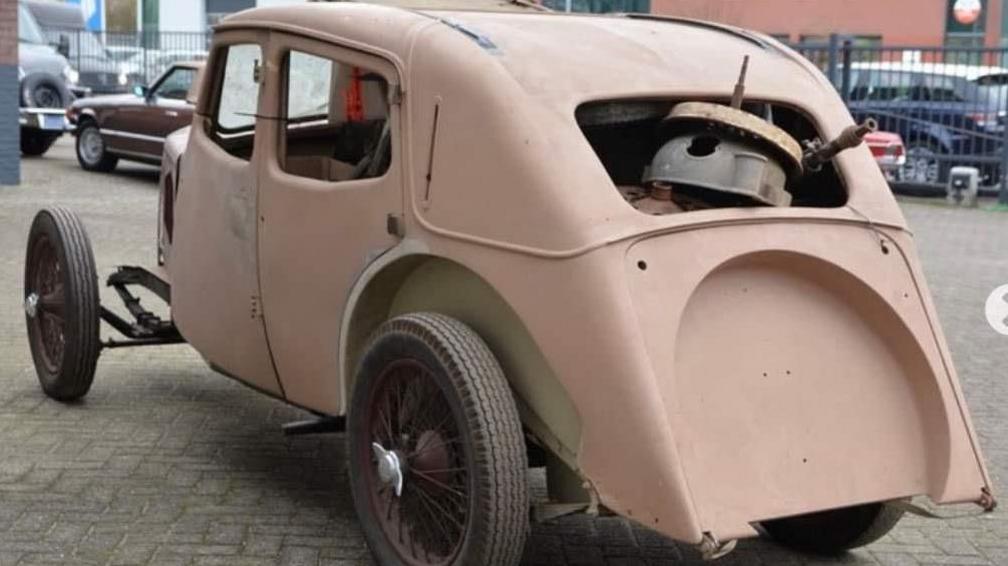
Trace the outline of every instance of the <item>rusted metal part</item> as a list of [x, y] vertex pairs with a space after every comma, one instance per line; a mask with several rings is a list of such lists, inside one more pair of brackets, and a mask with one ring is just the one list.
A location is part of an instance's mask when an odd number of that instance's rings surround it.
[[709, 131], [701, 130], [676, 136], [663, 145], [656, 154], [644, 178], [645, 186], [662, 191], [667, 187], [672, 200], [679, 201], [681, 196], [696, 199], [710, 207], [766, 205], [771, 206], [789, 206], [792, 197], [785, 189], [788, 177], [779, 160], [768, 151], [756, 143]]
[[731, 107], [735, 109], [741, 109], [742, 103], [744, 98], [745, 86], [745, 80], [749, 61], [749, 57], [747, 54], [743, 59], [743, 61], [738, 81], [734, 88], [733, 95], [731, 101]]
[[802, 170], [802, 159], [803, 153], [800, 145], [792, 136], [782, 129], [751, 113], [721, 104], [702, 102], [683, 102], [675, 106], [665, 120], [670, 125], [683, 122], [701, 122], [709, 128], [726, 130], [744, 139], [751, 139], [768, 144], [785, 158], [782, 164], [789, 176]]
[[982, 495], [979, 504], [985, 512], [993, 512], [997, 508], [998, 504], [989, 487], [986, 486], [981, 489]]
[[653, 183], [648, 189], [638, 186], [621, 186], [617, 187], [624, 198], [636, 209], [646, 214], [657, 215], [662, 215], [683, 212], [685, 209], [672, 199], [672, 186], [664, 183]]
[[579, 106], [576, 111], [576, 118], [579, 125], [583, 127], [628, 123], [649, 120], [657, 120], [667, 116], [672, 105], [665, 101], [632, 101], [620, 100], [618, 101], [606, 101], [589, 103]]
[[721, 542], [712, 532], [705, 532], [701, 541], [698, 546], [700, 552], [703, 560], [710, 561], [723, 557], [732, 552], [736, 548], [737, 540], [732, 540]]
[[802, 165], [806, 171], [817, 171], [827, 162], [844, 150], [856, 147], [862, 143], [864, 136], [877, 130], [877, 124], [874, 119], [869, 118], [861, 124], [849, 126], [842, 131], [837, 137], [825, 144], [818, 142], [812, 142], [802, 157]]

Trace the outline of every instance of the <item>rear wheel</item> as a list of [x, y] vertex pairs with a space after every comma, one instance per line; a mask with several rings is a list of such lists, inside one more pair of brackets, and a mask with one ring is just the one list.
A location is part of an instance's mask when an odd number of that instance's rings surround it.
[[354, 502], [367, 542], [381, 565], [410, 566], [517, 565], [521, 558], [528, 528], [527, 460], [520, 422], [506, 379], [488, 347], [470, 328], [453, 319], [429, 312], [400, 316], [385, 323], [374, 336], [358, 369], [348, 420], [349, 471]]
[[99, 302], [97, 278], [90, 241], [79, 218], [67, 209], [55, 207], [38, 212], [30, 228], [25, 266], [24, 304], [29, 342], [38, 378], [44, 392], [49, 396], [60, 401], [72, 401], [84, 396], [91, 386], [100, 349], [99, 334]]
[[902, 517], [904, 510], [887, 503], [873, 503], [763, 522], [762, 526], [773, 539], [786, 546], [799, 550], [820, 554], [836, 554], [872, 543], [888, 533]]
[[76, 154], [80, 166], [87, 171], [108, 172], [113, 170], [117, 165], [118, 157], [108, 153], [104, 140], [96, 123], [89, 119], [80, 124], [76, 140]]

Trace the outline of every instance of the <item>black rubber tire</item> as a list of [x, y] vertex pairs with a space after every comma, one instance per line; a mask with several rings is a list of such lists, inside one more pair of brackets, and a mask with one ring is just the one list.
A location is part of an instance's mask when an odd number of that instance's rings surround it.
[[48, 151], [58, 138], [60, 134], [50, 134], [35, 130], [28, 130], [22, 129], [20, 133], [20, 149], [22, 154], [28, 156], [40, 156], [44, 154]]
[[[75, 142], [75, 154], [80, 165], [85, 171], [100, 172], [110, 172], [114, 170], [119, 160], [118, 156], [109, 153], [106, 149], [97, 124], [92, 119], [85, 119], [78, 127]], [[97, 135], [98, 139], [102, 140], [102, 148], [100, 156], [96, 161], [88, 161], [82, 154], [82, 150], [81, 145], [86, 136], [92, 134]]]
[[23, 106], [31, 108], [66, 108], [72, 100], [72, 95], [63, 81], [54, 75], [42, 72], [28, 74], [20, 83], [20, 99]]
[[885, 535], [898, 523], [904, 512], [901, 508], [887, 503], [872, 503], [763, 522], [762, 526], [769, 536], [781, 544], [794, 549], [817, 554], [832, 555], [870, 544]]
[[370, 443], [364, 407], [371, 399], [380, 374], [391, 364], [404, 359], [417, 360], [429, 367], [447, 400], [462, 438], [463, 450], [474, 472], [470, 477], [469, 517], [459, 550], [450, 562], [451, 566], [485, 565], [514, 566], [520, 562], [528, 533], [528, 515], [527, 456], [519, 416], [503, 371], [484, 341], [471, 329], [457, 320], [435, 313], [415, 313], [397, 317], [386, 322], [374, 334], [357, 369], [348, 418], [349, 475], [355, 507], [368, 544], [378, 563], [384, 566], [402, 566], [406, 564], [386, 538], [372, 507], [364, 467], [376, 465], [372, 459], [361, 457], [360, 442]]
[[25, 310], [29, 342], [38, 378], [44, 392], [51, 398], [65, 402], [74, 401], [84, 396], [91, 387], [100, 350], [99, 329], [99, 291], [94, 259], [91, 244], [82, 222], [71, 210], [60, 207], [42, 209], [36, 215], [30, 229], [25, 264], [24, 298], [27, 304], [30, 294], [39, 292], [35, 270], [39, 268], [47, 246], [51, 246], [58, 268], [57, 280], [62, 286], [62, 293], [53, 293], [62, 297], [62, 354], [55, 360], [47, 357], [43, 337], [41, 304], [34, 317]]

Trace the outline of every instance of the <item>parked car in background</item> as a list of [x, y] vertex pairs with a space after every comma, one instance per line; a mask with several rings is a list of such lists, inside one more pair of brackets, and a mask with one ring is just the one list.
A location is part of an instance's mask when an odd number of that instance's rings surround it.
[[207, 52], [200, 50], [192, 50], [170, 49], [166, 50], [153, 51], [147, 55], [147, 71], [150, 76], [155, 76], [174, 63], [182, 61], [205, 61], [207, 57]]
[[998, 182], [1008, 99], [1008, 68], [955, 64], [885, 62], [853, 63], [848, 106], [855, 119], [876, 118], [880, 129], [899, 134], [906, 145], [906, 164], [900, 169], [899, 180], [913, 184], [936, 185], [946, 182], [950, 167], [966, 164], [980, 169], [982, 184], [992, 184]]
[[902, 169], [906, 163], [906, 155], [905, 146], [901, 137], [894, 132], [876, 131], [868, 134], [864, 137], [864, 141], [869, 148], [873, 156], [888, 180], [893, 181], [898, 179]]
[[79, 83], [97, 94], [128, 92], [137, 84], [143, 84], [143, 76], [131, 73], [122, 73], [122, 66], [109, 55], [103, 42], [98, 34], [87, 29], [79, 3], [75, 4], [37, 0], [25, 0], [25, 4], [49, 40], [62, 46], [63, 53], [79, 72]]
[[110, 58], [120, 63], [133, 60], [143, 54], [144, 48], [137, 46], [106, 45], [106, 50]]
[[75, 101], [67, 111], [68, 119], [75, 125], [76, 153], [81, 167], [90, 171], [112, 171], [120, 159], [160, 164], [165, 139], [170, 133], [191, 124], [195, 92], [202, 62], [180, 62], [172, 65], [147, 87], [136, 86], [134, 93], [91, 97]]
[[72, 88], [76, 88], [77, 73], [63, 56], [47, 43], [32, 15], [23, 4], [18, 3], [19, 117], [21, 154], [35, 156], [44, 154], [67, 128], [64, 111], [73, 99]]

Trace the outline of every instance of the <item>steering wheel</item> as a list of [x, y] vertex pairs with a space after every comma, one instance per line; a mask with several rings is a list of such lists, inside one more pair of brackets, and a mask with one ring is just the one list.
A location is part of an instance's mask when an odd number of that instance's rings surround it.
[[391, 142], [390, 127], [390, 121], [386, 119], [379, 138], [373, 149], [358, 162], [351, 173], [349, 180], [353, 180], [365, 178], [371, 178], [376, 176], [387, 167], [390, 157], [390, 146]]

